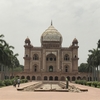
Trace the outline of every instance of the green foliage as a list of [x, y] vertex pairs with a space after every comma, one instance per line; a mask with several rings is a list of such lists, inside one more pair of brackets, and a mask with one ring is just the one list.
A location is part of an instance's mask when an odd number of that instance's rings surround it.
[[76, 80], [75, 82], [76, 84], [87, 85], [93, 87], [95, 87], [100, 88], [100, 82], [96, 81], [91, 81], [91, 82], [84, 80]]
[[12, 85], [12, 81], [9, 79], [5, 80], [4, 79], [4, 84], [7, 86]]
[[[0, 80], [0, 87], [5, 86], [13, 85], [15, 79], [16, 81], [17, 79], [17, 77], [12, 79], [7, 79], [3, 81]], [[26, 79], [21, 79], [21, 83], [25, 83], [29, 81]]]
[[[18, 66], [20, 67], [15, 67], [13, 68], [13, 72], [19, 72], [23, 71], [22, 67]], [[8, 69], [11, 71], [12, 71], [12, 68]]]
[[25, 83], [29, 81], [27, 79], [23, 79], [22, 78], [21, 83]]
[[92, 82], [87, 82], [86, 85], [91, 86]]
[[86, 85], [87, 81], [85, 80], [76, 80], [75, 83], [77, 84]]
[[98, 83], [99, 82], [96, 81], [92, 82], [91, 86], [97, 87]]
[[[98, 44], [96, 49], [90, 50], [89, 51], [90, 54], [88, 56], [87, 62], [89, 66], [89, 68], [92, 68], [92, 72], [94, 79], [95, 82], [97, 76], [97, 80], [99, 80], [99, 67], [98, 67], [100, 64], [100, 49], [99, 51], [100, 45], [100, 39], [97, 44]], [[95, 73], [96, 73], [96, 74], [95, 75]]]
[[[5, 36], [3, 35], [4, 34], [0, 35], [0, 66], [1, 64], [4, 70], [3, 72], [1, 69], [2, 73], [8, 74], [4, 72], [6, 71], [6, 70], [10, 68], [12, 69], [12, 77], [13, 75], [13, 68], [17, 67], [15, 66], [20, 66], [18, 58], [17, 59], [18, 54], [16, 53], [15, 55], [13, 51], [14, 47], [9, 45], [4, 39], [1, 39]], [[2, 80], [6, 79], [4, 78], [6, 77], [2, 77]]]
[[5, 86], [4, 82], [0, 80], [0, 87]]
[[78, 71], [81, 72], [89, 72], [88, 64], [86, 63], [81, 63], [79, 67], [78, 66]]
[[100, 87], [100, 82], [99, 83], [98, 81], [97, 86]]

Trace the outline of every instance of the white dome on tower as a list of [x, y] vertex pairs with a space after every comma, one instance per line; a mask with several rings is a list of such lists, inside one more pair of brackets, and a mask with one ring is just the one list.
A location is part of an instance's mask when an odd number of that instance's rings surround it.
[[41, 37], [41, 41], [61, 41], [62, 43], [62, 37], [60, 33], [59, 33], [57, 29], [56, 30], [52, 24], [52, 21], [51, 24], [48, 28], [49, 29], [46, 29], [43, 33]]

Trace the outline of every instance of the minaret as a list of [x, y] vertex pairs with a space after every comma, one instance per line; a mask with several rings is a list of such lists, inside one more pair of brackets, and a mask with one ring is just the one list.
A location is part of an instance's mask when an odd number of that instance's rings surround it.
[[26, 72], [30, 70], [30, 51], [31, 49], [29, 48], [32, 48], [31, 42], [29, 38], [27, 37], [25, 40], [25, 46], [24, 44], [25, 52], [23, 59], [24, 57], [24, 71]]

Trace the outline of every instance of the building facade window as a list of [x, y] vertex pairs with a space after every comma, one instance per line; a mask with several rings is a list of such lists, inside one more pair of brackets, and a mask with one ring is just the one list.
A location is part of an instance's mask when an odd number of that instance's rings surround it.
[[68, 67], [66, 65], [65, 70], [65, 72], [68, 72]]
[[39, 56], [36, 54], [33, 55], [33, 60], [39, 60]]
[[38, 66], [36, 65], [34, 65], [32, 69], [33, 69], [33, 72], [37, 72], [38, 70]]
[[66, 61], [69, 61], [70, 59], [69, 55], [67, 53], [64, 57], [65, 62]]
[[34, 66], [34, 72], [38, 71], [37, 70], [37, 66]]
[[56, 56], [52, 54], [50, 54], [46, 57], [46, 61], [56, 61]]

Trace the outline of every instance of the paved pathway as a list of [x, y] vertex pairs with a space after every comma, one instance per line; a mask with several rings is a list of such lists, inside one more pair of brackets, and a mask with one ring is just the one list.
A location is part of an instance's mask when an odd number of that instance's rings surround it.
[[[88, 90], [88, 92], [77, 93], [69, 92], [31, 92], [23, 91], [25, 92], [19, 91], [17, 91], [17, 86], [16, 88], [12, 86], [11, 86], [0, 88], [0, 100], [100, 100], [100, 89], [96, 88], [94, 88], [86, 86], [74, 84], [76, 87], [87, 88]], [[21, 84], [21, 86], [25, 86], [33, 84], [32, 82], [28, 82], [30, 83]], [[73, 85], [73, 83], [69, 83], [72, 85]]]

